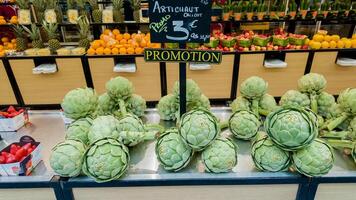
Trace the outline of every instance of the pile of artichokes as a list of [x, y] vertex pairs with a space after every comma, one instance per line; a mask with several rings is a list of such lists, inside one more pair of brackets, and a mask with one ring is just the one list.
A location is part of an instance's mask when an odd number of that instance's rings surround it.
[[52, 149], [52, 153], [50, 159], [50, 164], [53, 170], [58, 174], [64, 177], [75, 177], [83, 173], [98, 182], [104, 182], [114, 180], [120, 178], [126, 171], [129, 165], [130, 157], [128, 147], [134, 146], [144, 141], [155, 139], [156, 133], [162, 129], [157, 125], [146, 126], [139, 117], [143, 115], [146, 105], [145, 100], [141, 97], [132, 93], [133, 89], [132, 83], [123, 77], [117, 77], [112, 79], [106, 84], [107, 92], [99, 97], [98, 97], [93, 89], [76, 89], [69, 92], [65, 97], [61, 105], [65, 116], [75, 120], [67, 127], [66, 134], [66, 140], [58, 144]]
[[[174, 121], [179, 118], [179, 92], [180, 94], [179, 87], [179, 82], [177, 81], [174, 85], [172, 94], [169, 94], [161, 98], [157, 106], [158, 112], [162, 120], [172, 120]], [[199, 108], [210, 109], [210, 102], [208, 98], [204, 95], [196, 82], [190, 79], [187, 79], [186, 84], [186, 93], [187, 107], [187, 111], [188, 111]]]
[[158, 138], [156, 145], [156, 154], [159, 161], [165, 170], [178, 171], [187, 166], [193, 157], [194, 153], [201, 152], [201, 158], [207, 172], [218, 173], [231, 171], [233, 167], [235, 167], [237, 163], [237, 146], [230, 139], [220, 136], [221, 128], [217, 119], [211, 112], [203, 109], [194, 109], [184, 114], [178, 123], [178, 128], [175, 128], [168, 130]]

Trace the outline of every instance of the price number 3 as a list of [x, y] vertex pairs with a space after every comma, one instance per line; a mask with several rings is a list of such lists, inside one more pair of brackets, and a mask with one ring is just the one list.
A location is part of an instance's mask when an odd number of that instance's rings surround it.
[[172, 21], [172, 23], [174, 27], [173, 26], [173, 31], [176, 33], [184, 33], [180, 35], [184, 35], [183, 34], [186, 36], [181, 36], [177, 37], [168, 35], [166, 35], [166, 38], [170, 40], [181, 41], [187, 40], [189, 36], [189, 30], [186, 28], [182, 26], [184, 25], [183, 21]]

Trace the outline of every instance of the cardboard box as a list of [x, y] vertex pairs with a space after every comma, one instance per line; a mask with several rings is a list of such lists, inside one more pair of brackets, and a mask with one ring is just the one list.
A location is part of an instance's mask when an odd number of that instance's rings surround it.
[[42, 156], [41, 151], [43, 147], [42, 146], [39, 141], [37, 142], [32, 138], [28, 136], [23, 136], [20, 140], [20, 142], [12, 143], [5, 148], [0, 152], [10, 152], [10, 145], [15, 144], [21, 146], [25, 145], [30, 141], [32, 145], [36, 145], [37, 147], [33, 150], [31, 154], [27, 155], [21, 162], [17, 162], [8, 164], [0, 164], [0, 175], [3, 176], [25, 176], [29, 175], [34, 168], [42, 161]]
[[[12, 118], [0, 118], [0, 132], [9, 132], [16, 131], [25, 125], [28, 120], [28, 114], [26, 108], [25, 111], [18, 115]], [[15, 108], [18, 109], [20, 108]]]

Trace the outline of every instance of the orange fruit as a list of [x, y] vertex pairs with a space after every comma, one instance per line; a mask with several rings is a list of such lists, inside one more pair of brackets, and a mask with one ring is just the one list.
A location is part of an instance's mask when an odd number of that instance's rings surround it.
[[127, 47], [127, 54], [134, 54], [135, 53], [135, 49], [133, 47], [129, 47], [128, 49]]
[[133, 41], [131, 45], [131, 46], [135, 48], [139, 47], [139, 44], [135, 41]]
[[143, 53], [143, 49], [141, 47], [137, 47], [136, 49], [135, 47], [135, 53], [138, 54], [142, 54]]
[[2, 19], [0, 19], [0, 24], [6, 24], [6, 20]]
[[128, 33], [124, 33], [123, 36], [124, 39], [129, 40], [131, 37], [132, 36]]
[[17, 18], [11, 18], [10, 21], [11, 24], [18, 24], [18, 22]]
[[111, 50], [112, 54], [116, 55], [119, 54], [119, 49], [115, 47], [116, 48], [114, 48]]
[[87, 54], [90, 55], [95, 55], [96, 51], [92, 48], [90, 48], [87, 50]]
[[9, 42], [9, 38], [8, 37], [5, 37], [1, 38], [1, 40], [3, 43], [8, 42]]
[[0, 51], [4, 49], [4, 46], [2, 45], [0, 45]]
[[126, 54], [127, 53], [126, 48], [123, 47], [119, 49], [119, 53], [122, 54]]
[[106, 44], [107, 43], [103, 40], [99, 40], [100, 46], [104, 47]]
[[128, 44], [132, 44], [133, 42], [132, 38], [131, 40], [130, 38], [127, 42]]
[[4, 19], [4, 16], [0, 16], [0, 19]]
[[123, 39], [123, 35], [121, 34], [119, 34], [115, 36], [115, 38], [117, 41], [121, 41]]
[[121, 34], [120, 33], [120, 31], [118, 29], [115, 29], [111, 32], [115, 35]]
[[105, 48], [104, 51], [105, 56], [106, 55], [110, 55], [111, 53], [111, 49], [109, 48]]
[[105, 29], [103, 33], [105, 35], [111, 35], [111, 33], [112, 33], [110, 29]]
[[16, 39], [11, 39], [11, 43], [16, 43]]
[[96, 40], [92, 42], [91, 47], [92, 48], [95, 50], [96, 49], [100, 47], [101, 46], [101, 42], [98, 40]]
[[147, 47], [147, 42], [144, 40], [143, 39], [140, 43], [140, 45], [142, 48]]
[[100, 40], [104, 40], [104, 36], [106, 35], [102, 34], [100, 36]]
[[103, 47], [99, 47], [99, 48], [95, 50], [96, 54], [99, 55], [103, 55], [104, 53], [104, 48]]
[[5, 51], [0, 51], [0, 57], [4, 57], [5, 55]]
[[126, 39], [122, 39], [121, 41], [120, 39], [120, 44], [125, 45], [123, 44], [127, 44], [127, 40]]
[[7, 45], [8, 50], [9, 49], [14, 49], [15, 46], [13, 45], [15, 44], [9, 43]]

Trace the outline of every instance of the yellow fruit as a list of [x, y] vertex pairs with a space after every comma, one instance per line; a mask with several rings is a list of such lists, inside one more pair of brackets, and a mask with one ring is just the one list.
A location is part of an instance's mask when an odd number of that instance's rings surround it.
[[5, 37], [1, 38], [1, 40], [3, 43], [8, 42], [9, 42], [9, 38], [8, 37]]
[[330, 46], [329, 42], [325, 41], [324, 40], [321, 44], [321, 48], [326, 49], [330, 47]]
[[329, 46], [330, 44], [330, 48], [336, 48], [337, 44], [336, 42], [332, 40], [331, 42], [330, 40]]
[[356, 48], [356, 39], [353, 39], [351, 40], [352, 48]]
[[123, 36], [124, 39], [129, 40], [131, 37], [131, 35], [127, 33], [124, 33]]
[[309, 45], [310, 40], [311, 39], [307, 38], [305, 40], [305, 45]]
[[345, 42], [345, 41], [349, 39], [345, 37], [343, 37], [342, 36], [341, 41]]
[[324, 40], [324, 36], [320, 34], [316, 34], [313, 36], [313, 40], [318, 42], [322, 42]]
[[332, 35], [331, 37], [331, 41], [332, 40], [336, 42], [340, 40], [340, 36], [338, 35]]
[[356, 34], [353, 34], [352, 37], [352, 39], [356, 39]]
[[321, 43], [317, 41], [313, 41], [312, 45], [311, 46], [312, 49], [320, 49], [321, 47]]
[[119, 49], [115, 47], [116, 48], [114, 48], [111, 50], [112, 54], [116, 55], [119, 54]]
[[318, 32], [317, 33], [321, 35], [325, 35], [323, 36], [327, 35], [328, 32], [325, 30], [318, 30]]
[[344, 41], [344, 47], [347, 48], [351, 48], [352, 45], [351, 40], [348, 39]]
[[96, 53], [94, 49], [90, 48], [87, 50], [87, 54], [90, 55], [95, 55], [95, 53]]
[[337, 43], [337, 48], [344, 48], [345, 44], [343, 41], [339, 40]]
[[119, 53], [122, 54], [126, 54], [127, 53], [126, 48], [123, 47], [119, 49]]
[[326, 35], [325, 37], [324, 35], [324, 40], [328, 42], [329, 42], [333, 39], [332, 38], [330, 35]]

